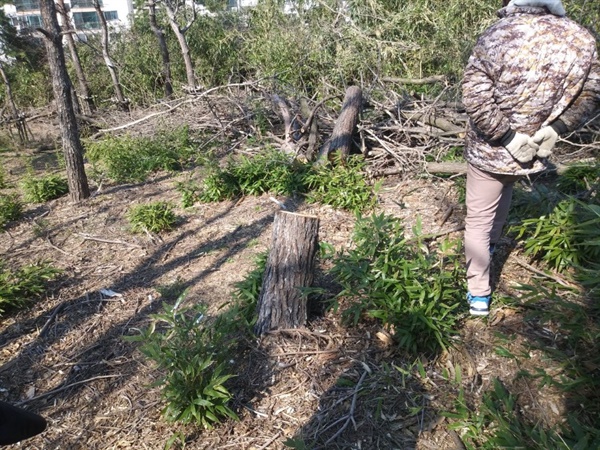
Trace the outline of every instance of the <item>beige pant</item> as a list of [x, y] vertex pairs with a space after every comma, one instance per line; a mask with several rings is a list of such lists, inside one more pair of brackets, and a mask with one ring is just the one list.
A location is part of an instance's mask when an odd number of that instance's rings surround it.
[[466, 196], [467, 216], [465, 226], [465, 247], [468, 290], [474, 296], [486, 296], [491, 294], [490, 275], [490, 259], [489, 246], [496, 243], [499, 239], [508, 214], [512, 196], [513, 185], [521, 176], [494, 174], [482, 171], [469, 164], [467, 173]]

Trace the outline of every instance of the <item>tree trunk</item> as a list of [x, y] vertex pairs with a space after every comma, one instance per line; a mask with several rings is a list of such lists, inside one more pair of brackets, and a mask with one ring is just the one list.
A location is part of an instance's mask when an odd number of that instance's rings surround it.
[[20, 141], [23, 145], [28, 140], [28, 136], [24, 118], [20, 117], [20, 114], [14, 100], [10, 83], [3, 68], [1, 61], [0, 62], [0, 75], [5, 85], [6, 95], [6, 99], [12, 114], [12, 118], [16, 126]]
[[127, 111], [129, 107], [128, 103], [123, 94], [118, 77], [115, 64], [109, 54], [109, 36], [107, 23], [98, 0], [93, 0], [93, 4], [98, 16], [102, 30], [102, 51], [104, 60], [110, 74], [118, 104], [122, 110]]
[[57, 20], [54, 0], [40, 0], [40, 8], [44, 29], [38, 29], [45, 37], [45, 44], [47, 51], [54, 92], [60, 124], [63, 149], [65, 158], [70, 197], [73, 202], [77, 202], [89, 197], [90, 193], [83, 161], [83, 147], [80, 140], [76, 119], [73, 109], [73, 103], [71, 93], [71, 82], [68, 76], [64, 54], [61, 31]]
[[[196, 79], [190, 50], [185, 34], [196, 18], [196, 12], [193, 2], [191, 7], [192, 15], [184, 27], [180, 27], [177, 19], [177, 15], [179, 10], [179, 4], [173, 0], [163, 0], [162, 4], [164, 7], [170, 25], [177, 39], [181, 49], [183, 59], [185, 64], [187, 81], [190, 92], [194, 92], [196, 89]], [[187, 13], [186, 7], [183, 3], [184, 13]]]
[[306, 296], [302, 293], [301, 289], [311, 286], [314, 275], [315, 258], [318, 246], [318, 236], [319, 218], [280, 211], [275, 216], [272, 237], [272, 245], [266, 265], [261, 291], [257, 306], [258, 318], [255, 330], [257, 334], [261, 335], [271, 330], [279, 328], [295, 328], [305, 325], [307, 318]]
[[158, 42], [161, 55], [163, 68], [162, 73], [164, 85], [165, 95], [167, 99], [171, 98], [173, 94], [172, 82], [170, 66], [170, 57], [164, 33], [162, 29], [158, 26], [156, 18], [156, 8], [154, 0], [149, 0], [147, 3], [149, 10], [149, 18], [150, 26], [156, 37]]
[[330, 154], [336, 151], [340, 152], [343, 161], [349, 156], [352, 145], [352, 140], [358, 121], [362, 106], [362, 92], [360, 88], [356, 86], [350, 86], [347, 90], [345, 95], [344, 102], [340, 115], [335, 125], [330, 138], [321, 148], [316, 163], [318, 165], [322, 165], [328, 162]]
[[90, 92], [89, 85], [82, 67], [73, 36], [74, 31], [71, 25], [70, 19], [64, 4], [64, 0], [56, 0], [58, 7], [58, 12], [62, 15], [64, 34], [77, 77], [79, 88], [79, 97], [84, 101], [80, 102], [82, 113], [88, 115], [96, 109]]
[[305, 154], [307, 161], [312, 161], [316, 152], [317, 147], [318, 135], [318, 123], [315, 117], [314, 118], [314, 113], [310, 111], [308, 103], [306, 99], [302, 98], [300, 101], [301, 108], [301, 112], [303, 116], [307, 122], [310, 118], [310, 124], [308, 124], [308, 143], [307, 149]]

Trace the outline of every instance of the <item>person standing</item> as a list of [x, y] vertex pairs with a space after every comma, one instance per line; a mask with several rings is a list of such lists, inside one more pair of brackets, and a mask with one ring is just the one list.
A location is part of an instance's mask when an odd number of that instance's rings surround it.
[[466, 195], [465, 251], [467, 270], [468, 299], [471, 315], [488, 315], [491, 300], [490, 263], [494, 245], [498, 242], [509, 211], [514, 183], [521, 177], [540, 172], [546, 169], [555, 144], [559, 137], [582, 126], [600, 106], [600, 70], [595, 37], [583, 27], [565, 16], [565, 10], [560, 0], [504, 0], [502, 9], [498, 11], [499, 20], [484, 32], [477, 41], [466, 67], [462, 83], [463, 101], [469, 120], [465, 141], [465, 157], [468, 163]]

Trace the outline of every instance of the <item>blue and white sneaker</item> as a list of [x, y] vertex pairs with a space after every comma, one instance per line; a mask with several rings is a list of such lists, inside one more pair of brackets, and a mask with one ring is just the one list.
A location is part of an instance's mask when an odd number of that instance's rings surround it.
[[491, 299], [491, 295], [485, 296], [474, 296], [469, 293], [467, 295], [467, 301], [469, 302], [470, 310], [470, 315], [481, 316], [487, 316], [489, 313], [489, 307]]

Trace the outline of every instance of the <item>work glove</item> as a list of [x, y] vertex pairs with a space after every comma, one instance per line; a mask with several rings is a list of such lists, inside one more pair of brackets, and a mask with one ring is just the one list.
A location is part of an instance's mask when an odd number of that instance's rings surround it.
[[532, 138], [535, 143], [539, 145], [539, 149], [537, 151], [537, 156], [541, 158], [546, 158], [550, 156], [555, 145], [559, 137], [559, 135], [555, 129], [551, 126], [545, 126], [536, 132]]
[[515, 132], [512, 130], [504, 136], [502, 140], [502, 144], [516, 160], [522, 163], [528, 163], [535, 157], [539, 147], [533, 140], [531, 137], [523, 133]]

